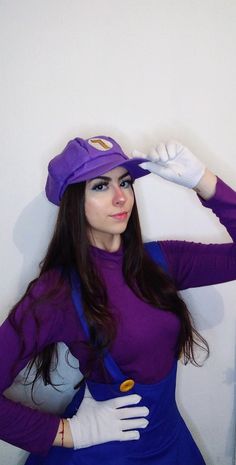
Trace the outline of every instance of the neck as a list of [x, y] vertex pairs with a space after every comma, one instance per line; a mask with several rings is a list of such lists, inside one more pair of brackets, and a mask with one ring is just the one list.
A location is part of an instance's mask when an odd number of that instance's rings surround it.
[[90, 233], [89, 236], [90, 244], [100, 249], [105, 250], [109, 252], [115, 252], [120, 248], [121, 242], [121, 237], [119, 234], [115, 235], [111, 235], [103, 236], [105, 235], [98, 237], [97, 235], [95, 236]]

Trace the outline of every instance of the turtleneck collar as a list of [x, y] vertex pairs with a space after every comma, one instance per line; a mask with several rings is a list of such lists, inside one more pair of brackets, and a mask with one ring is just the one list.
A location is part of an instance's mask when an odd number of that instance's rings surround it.
[[94, 259], [96, 262], [103, 263], [103, 265], [110, 267], [111, 264], [122, 264], [123, 256], [123, 248], [122, 244], [118, 250], [114, 252], [110, 252], [91, 245], [90, 248], [92, 259]]

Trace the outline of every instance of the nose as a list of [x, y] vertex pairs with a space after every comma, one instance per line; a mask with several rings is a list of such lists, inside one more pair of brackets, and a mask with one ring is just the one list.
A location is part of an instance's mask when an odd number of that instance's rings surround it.
[[126, 199], [125, 193], [123, 189], [120, 188], [120, 186], [116, 186], [114, 189], [113, 200], [113, 205], [123, 205], [125, 203]]

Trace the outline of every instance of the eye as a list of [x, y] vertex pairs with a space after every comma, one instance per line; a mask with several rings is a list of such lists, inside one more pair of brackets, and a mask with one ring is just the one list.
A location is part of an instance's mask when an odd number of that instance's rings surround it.
[[124, 179], [126, 180], [122, 180], [120, 184], [120, 186], [124, 188], [128, 188], [132, 186], [133, 182], [133, 180], [131, 179]]
[[97, 191], [102, 191], [106, 190], [108, 186], [108, 182], [100, 182], [98, 183], [93, 186], [92, 185], [92, 190]]

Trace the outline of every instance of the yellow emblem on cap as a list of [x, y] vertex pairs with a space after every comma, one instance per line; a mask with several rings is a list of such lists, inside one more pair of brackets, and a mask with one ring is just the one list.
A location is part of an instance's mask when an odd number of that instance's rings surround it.
[[88, 142], [90, 145], [99, 150], [105, 151], [110, 149], [114, 145], [111, 142], [104, 139], [98, 138], [91, 138], [93, 139], [89, 139]]

